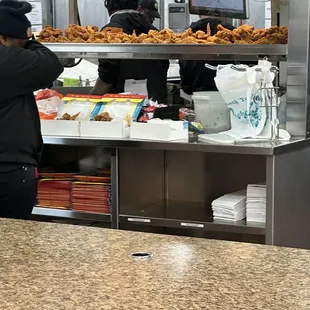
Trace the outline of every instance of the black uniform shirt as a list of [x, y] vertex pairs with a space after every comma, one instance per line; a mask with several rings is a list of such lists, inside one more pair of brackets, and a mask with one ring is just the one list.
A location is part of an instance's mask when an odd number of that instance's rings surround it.
[[[101, 80], [108, 84], [113, 84], [113, 89], [108, 92], [117, 93], [123, 93], [126, 79], [142, 80], [147, 79], [147, 87], [149, 98], [162, 103], [167, 101], [167, 74], [169, 67], [169, 61], [157, 60], [117, 60], [111, 59], [107, 60], [101, 59], [99, 62], [99, 76]], [[134, 11], [122, 12], [117, 13], [111, 17], [111, 22], [104, 27], [122, 28], [125, 33], [130, 34], [135, 30], [137, 35], [144, 33], [148, 33], [150, 29], [156, 29], [146, 21], [142, 15]], [[126, 50], [126, 44], [122, 47]]]
[[52, 84], [63, 71], [63, 67], [55, 54], [39, 43], [34, 41], [29, 41], [25, 48], [0, 46], [0, 152], [0, 172], [6, 172], [14, 170], [23, 165], [28, 165], [37, 166], [43, 146], [40, 127], [40, 121], [37, 107], [33, 92]]
[[[213, 66], [217, 66], [220, 64], [226, 65], [232, 62], [204, 61], [180, 61], [179, 63], [180, 67], [181, 85], [184, 92], [190, 95], [194, 92], [199, 91], [215, 91], [217, 90], [214, 79], [216, 75], [216, 71], [213, 71], [205, 67], [205, 62]], [[230, 24], [222, 23], [221, 21], [216, 19], [207, 18], [191, 24], [190, 28], [195, 32], [199, 30], [206, 31], [208, 23], [210, 25], [211, 31], [211, 35], [215, 35], [217, 31], [217, 27], [220, 23], [224, 27], [232, 31], [235, 28]]]

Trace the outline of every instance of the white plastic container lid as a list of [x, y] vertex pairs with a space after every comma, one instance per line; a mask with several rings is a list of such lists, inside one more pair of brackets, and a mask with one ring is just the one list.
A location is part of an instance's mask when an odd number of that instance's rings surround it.
[[220, 94], [219, 91], [201, 91], [199, 92], [193, 92], [193, 95], [210, 95], [210, 96], [214, 95], [218, 95]]
[[224, 101], [221, 95], [218, 91], [204, 91], [200, 92], [194, 92], [192, 98], [192, 100], [208, 100], [212, 99], [213, 101], [217, 99], [218, 101], [223, 102], [225, 102]]
[[192, 98], [193, 101], [198, 100], [204, 100], [208, 101], [212, 98], [210, 96], [202, 95], [193, 95]]

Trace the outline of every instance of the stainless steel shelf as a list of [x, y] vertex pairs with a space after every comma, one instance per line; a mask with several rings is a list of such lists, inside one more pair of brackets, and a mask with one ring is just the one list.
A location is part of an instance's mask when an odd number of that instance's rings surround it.
[[124, 59], [183, 59], [194, 60], [198, 59], [205, 60], [213, 60], [217, 59], [228, 60], [253, 60], [267, 56], [270, 60], [286, 60], [287, 54], [287, 45], [212, 45], [202, 45], [152, 44], [90, 44], [82, 43], [78, 44], [70, 43], [46, 43], [45, 45], [58, 55], [61, 58], [85, 58]]
[[138, 210], [132, 210], [120, 215], [120, 223], [135, 224], [162, 227], [178, 228], [197, 229], [211, 231], [238, 233], [257, 235], [265, 235], [265, 225], [260, 223], [252, 223], [248, 225], [245, 220], [234, 222], [213, 221], [212, 214], [210, 214], [211, 209], [200, 203], [169, 201], [162, 201]]
[[111, 222], [111, 215], [109, 214], [92, 213], [84, 212], [79, 212], [71, 210], [58, 209], [35, 207], [33, 210], [32, 214], [42, 216], [57, 217], [70, 219], [87, 220], [92, 221]]
[[310, 142], [310, 139], [300, 139], [289, 142], [279, 142], [275, 143], [271, 142], [258, 143], [254, 144], [232, 145], [224, 145], [198, 142], [200, 143], [192, 142], [191, 143], [185, 142], [160, 142], [136, 140], [124, 139], [120, 139], [116, 140], [112, 139], [99, 139], [85, 138], [63, 137], [43, 136], [44, 144], [55, 145], [79, 146], [92, 147], [121, 148], [153, 149], [155, 150], [178, 151], [195, 151], [199, 152], [222, 153], [237, 154], [260, 155], [268, 156], [269, 155], [276, 155], [309, 146]]

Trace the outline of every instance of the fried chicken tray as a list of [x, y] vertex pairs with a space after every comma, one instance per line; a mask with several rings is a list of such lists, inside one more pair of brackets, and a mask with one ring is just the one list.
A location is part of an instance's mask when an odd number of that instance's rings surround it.
[[288, 38], [288, 27], [282, 27], [274, 26], [266, 29], [262, 28], [254, 29], [254, 26], [243, 25], [233, 30], [229, 30], [220, 25], [218, 27], [218, 32], [212, 37], [211, 32], [210, 25], [207, 26], [206, 31], [201, 31], [193, 32], [190, 28], [180, 34], [175, 33], [170, 29], [165, 29], [160, 31], [150, 30], [148, 34], [143, 34], [137, 35], [134, 31], [132, 35], [125, 34], [121, 28], [106, 28], [101, 31], [96, 26], [92, 27], [88, 26], [84, 27], [78, 25], [72, 24], [63, 32], [59, 29], [55, 29], [50, 26], [46, 26], [39, 34], [39, 41], [46, 43], [101, 43], [105, 44], [109, 43], [120, 44], [118, 43], [131, 44], [227, 44], [253, 44], [257, 45], [270, 44], [287, 44]]

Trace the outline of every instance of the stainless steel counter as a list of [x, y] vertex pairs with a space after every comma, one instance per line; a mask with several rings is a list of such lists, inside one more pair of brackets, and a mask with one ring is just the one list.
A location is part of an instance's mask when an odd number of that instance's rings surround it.
[[121, 139], [117, 140], [113, 139], [100, 139], [84, 138], [62, 137], [44, 136], [44, 144], [57, 145], [80, 146], [96, 147], [94, 146], [112, 148], [129, 148], [148, 149], [174, 151], [191, 151], [215, 153], [247, 154], [250, 155], [275, 155], [303, 148], [310, 145], [310, 139], [296, 139], [290, 142], [268, 142], [252, 144], [225, 145], [197, 142], [165, 142], [141, 141], [126, 139]]
[[286, 60], [287, 54], [287, 45], [212, 45], [162, 44], [88, 44], [82, 43], [78, 44], [70, 43], [46, 43], [45, 45], [62, 58], [88, 58], [129, 59], [201, 59], [205, 60], [209, 59], [244, 60], [253, 60], [267, 56], [270, 60]]

